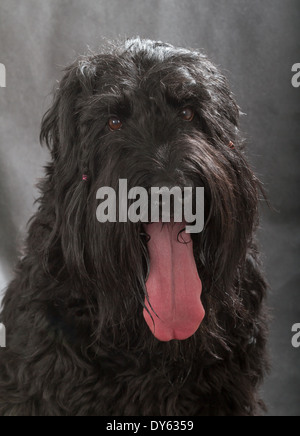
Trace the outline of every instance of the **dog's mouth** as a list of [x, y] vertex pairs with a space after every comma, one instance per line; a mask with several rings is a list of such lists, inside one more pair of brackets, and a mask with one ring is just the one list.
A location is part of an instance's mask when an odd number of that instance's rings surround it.
[[173, 340], [186, 340], [195, 334], [204, 318], [205, 312], [201, 302], [202, 284], [199, 277], [193, 251], [193, 242], [190, 235], [185, 232], [186, 223], [173, 223], [167, 224], [153, 223], [145, 225], [145, 229], [149, 237], [148, 248], [150, 259], [150, 273], [146, 284], [147, 290], [147, 297], [145, 303], [144, 318], [154, 336], [159, 340], [165, 342]]

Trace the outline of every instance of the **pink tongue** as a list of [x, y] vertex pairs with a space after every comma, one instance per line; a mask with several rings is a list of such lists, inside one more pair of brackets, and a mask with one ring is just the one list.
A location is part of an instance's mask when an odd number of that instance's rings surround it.
[[144, 317], [154, 336], [160, 341], [185, 340], [192, 336], [198, 329], [205, 315], [204, 309], [201, 303], [202, 284], [198, 274], [193, 253], [193, 244], [190, 235], [183, 231], [178, 238], [178, 234], [186, 225], [182, 223], [168, 224], [154, 223], [146, 226], [146, 230], [151, 238], [148, 244], [150, 256], [150, 274], [146, 285], [151, 308], [146, 298], [145, 304], [151, 315], [144, 309]]

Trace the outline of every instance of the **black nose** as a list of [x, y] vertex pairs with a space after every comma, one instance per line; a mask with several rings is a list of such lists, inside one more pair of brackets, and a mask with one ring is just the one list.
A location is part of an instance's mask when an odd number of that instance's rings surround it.
[[173, 181], [165, 179], [153, 179], [148, 189], [150, 191], [152, 187], [156, 188], [160, 188], [158, 189], [165, 188], [171, 189], [175, 186], [179, 186], [174, 182], [176, 181]]
[[162, 188], [167, 188], [170, 190], [175, 187], [179, 187], [183, 191], [185, 187], [188, 188], [194, 188], [194, 183], [190, 180], [185, 179], [187, 178], [181, 177], [174, 177], [174, 179], [168, 178], [163, 178], [155, 177], [153, 178], [152, 178], [150, 183], [147, 188], [149, 193], [151, 193], [151, 188], [153, 187], [161, 189]]

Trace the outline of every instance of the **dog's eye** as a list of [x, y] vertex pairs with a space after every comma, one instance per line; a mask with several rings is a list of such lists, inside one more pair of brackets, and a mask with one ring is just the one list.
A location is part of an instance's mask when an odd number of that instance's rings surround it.
[[116, 131], [121, 129], [123, 125], [122, 121], [117, 117], [111, 117], [108, 122], [109, 129], [112, 131]]
[[183, 109], [181, 113], [181, 116], [183, 120], [189, 122], [193, 121], [195, 114], [195, 112], [193, 108], [191, 107], [187, 107]]

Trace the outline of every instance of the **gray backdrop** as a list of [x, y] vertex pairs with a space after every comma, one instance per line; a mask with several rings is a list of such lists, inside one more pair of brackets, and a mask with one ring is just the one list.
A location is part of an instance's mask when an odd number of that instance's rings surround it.
[[166, 41], [179, 45], [201, 48], [226, 72], [242, 109], [247, 115], [243, 120], [242, 126], [249, 140], [249, 155], [257, 172], [264, 181], [275, 211], [264, 207], [260, 239], [264, 254], [265, 267], [271, 288], [269, 301], [273, 317], [270, 346], [274, 370], [263, 388], [270, 415], [300, 415], [300, 350], [291, 347], [291, 326], [300, 321], [299, 220], [299, 184], [300, 88], [296, 89], [291, 86], [291, 66], [300, 61], [300, 0], [60, 0], [0, 0], [0, 62], [7, 66], [7, 88], [0, 88], [0, 285], [2, 289], [9, 279], [26, 227], [26, 223], [34, 210], [33, 201], [37, 194], [34, 185], [42, 173], [42, 167], [47, 159], [47, 152], [41, 149], [38, 142], [40, 120], [50, 101], [49, 94], [55, 83], [61, 76], [61, 68], [72, 60], [76, 54], [85, 52], [88, 45], [94, 49], [101, 44], [102, 39], [137, 35]]

